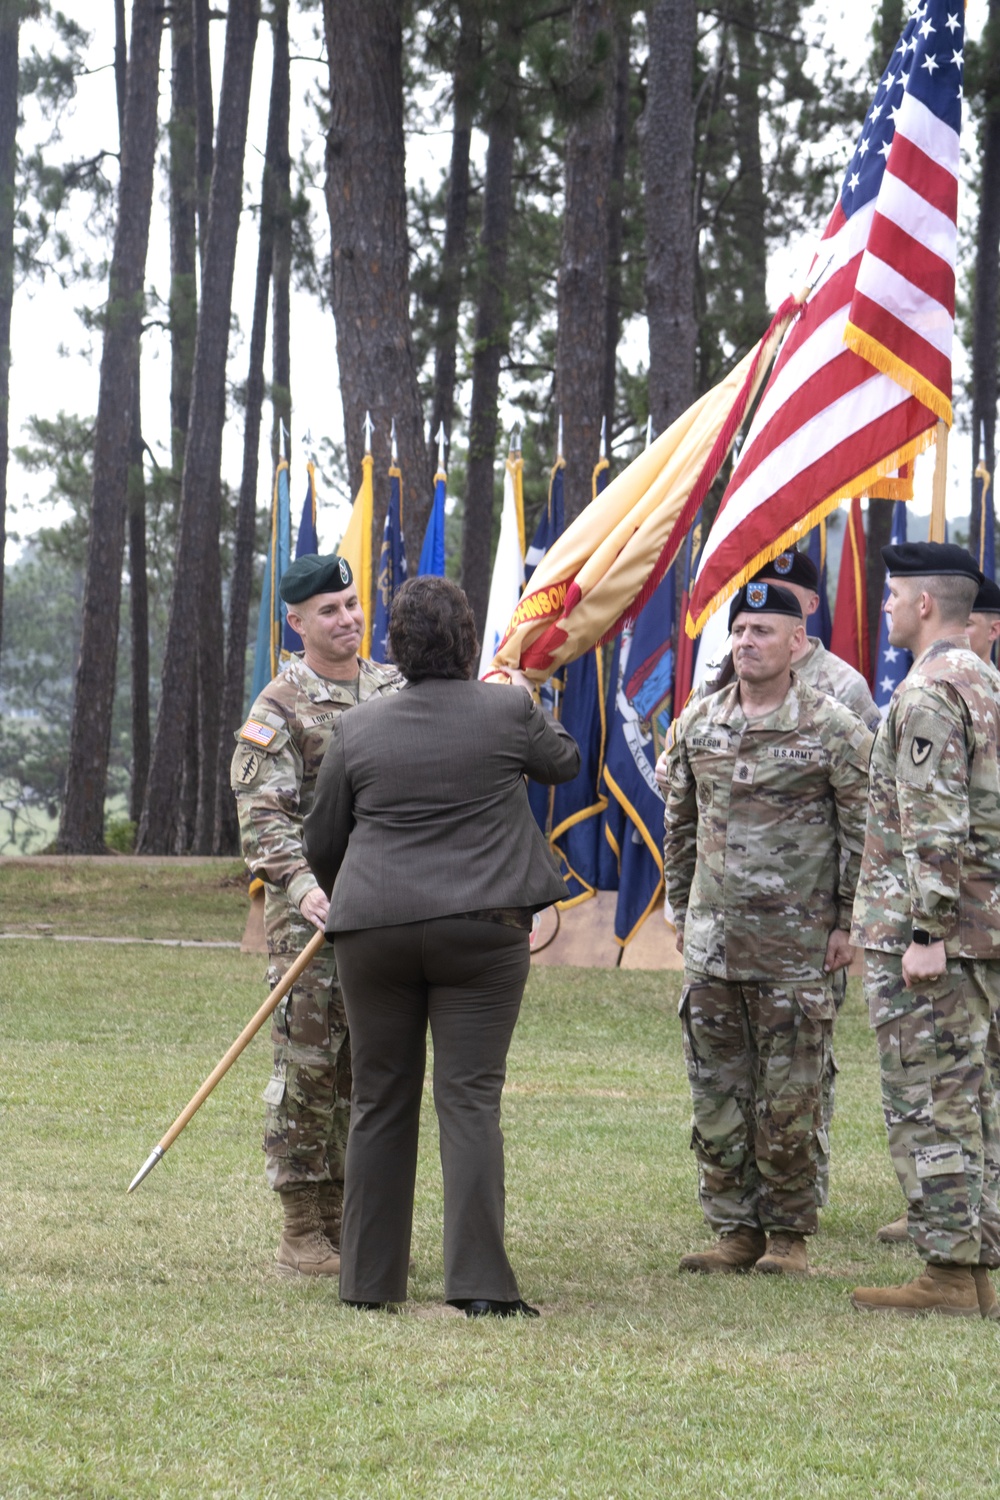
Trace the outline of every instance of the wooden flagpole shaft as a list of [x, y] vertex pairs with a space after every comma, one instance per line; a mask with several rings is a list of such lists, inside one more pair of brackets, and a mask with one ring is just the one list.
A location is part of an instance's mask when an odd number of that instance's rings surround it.
[[947, 479], [948, 425], [942, 420], [937, 422], [935, 465], [933, 480], [932, 504], [929, 528], [929, 540], [933, 542], [943, 542], [945, 537]]
[[325, 933], [319, 929], [294, 961], [264, 1002], [202, 1084], [184, 1109], [161, 1139], [128, 1187], [127, 1192], [131, 1193], [144, 1179], [163, 1156], [216, 1086], [322, 947], [325, 941]]

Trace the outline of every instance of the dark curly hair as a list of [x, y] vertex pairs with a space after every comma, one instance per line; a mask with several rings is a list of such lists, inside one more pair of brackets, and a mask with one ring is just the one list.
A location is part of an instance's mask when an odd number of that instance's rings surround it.
[[474, 617], [465, 593], [458, 585], [445, 578], [422, 576], [406, 581], [394, 598], [389, 627], [389, 647], [391, 658], [411, 683], [430, 678], [470, 679], [480, 652]]

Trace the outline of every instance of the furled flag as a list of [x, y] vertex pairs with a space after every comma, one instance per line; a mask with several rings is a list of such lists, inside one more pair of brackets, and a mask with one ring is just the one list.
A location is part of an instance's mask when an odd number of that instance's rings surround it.
[[496, 649], [506, 630], [511, 616], [517, 607], [524, 580], [524, 562], [521, 539], [524, 530], [523, 515], [523, 463], [518, 436], [514, 434], [506, 463], [500, 531], [493, 569], [479, 671], [481, 677], [490, 670]]
[[[698, 645], [682, 628], [678, 634], [674, 690], [675, 717], [684, 708], [690, 695], [693, 684]], [[683, 571], [678, 619], [682, 623], [687, 616], [691, 588], [702, 544], [702, 523], [700, 512], [687, 535], [683, 557]]]
[[[601, 819], [609, 802], [602, 782], [606, 742], [606, 694], [601, 652], [597, 649], [586, 652], [565, 669], [560, 721], [581, 748], [581, 766], [576, 778], [553, 789], [551, 845], [560, 862], [567, 888], [565, 906], [575, 905], [592, 897], [599, 887], [602, 838]], [[609, 476], [608, 460], [603, 453], [592, 475], [592, 496], [594, 500], [606, 488]], [[616, 876], [611, 888], [618, 886]]]
[[655, 764], [664, 744], [673, 711], [675, 576], [671, 569], [642, 610], [632, 629], [623, 634], [616, 656], [612, 686], [614, 697], [608, 729], [604, 779], [610, 798], [604, 835], [617, 850], [619, 863], [618, 896], [614, 927], [616, 940], [623, 946], [630, 941], [655, 905], [663, 890], [663, 800], [655, 781]]
[[817, 638], [829, 650], [832, 625], [829, 603], [827, 565], [827, 525], [824, 518], [809, 532], [805, 551], [817, 570], [819, 606], [806, 620], [806, 633]]
[[991, 478], [984, 456], [978, 460], [974, 473], [974, 477], [978, 488], [977, 502], [980, 519], [979, 534], [975, 546], [971, 549], [977, 558], [979, 567], [990, 580], [995, 579], [995, 520], [994, 505], [991, 490]]
[[[307, 491], [304, 503], [296, 540], [295, 555], [296, 559], [304, 555], [319, 553], [316, 519], [315, 465], [310, 461], [307, 465]], [[290, 655], [303, 649], [301, 638], [289, 624], [286, 615], [283, 626], [282, 643], [283, 653]]]
[[697, 631], [716, 605], [845, 499], [865, 494], [909, 498], [908, 480], [898, 472], [932, 441], [937, 421], [951, 422], [951, 351], [954, 323], [955, 252], [964, 8], [952, 0], [924, 0], [908, 22], [878, 86], [813, 267], [814, 281], [805, 309], [784, 342], [734, 470], [702, 558], [686, 628]]
[[[873, 669], [873, 696], [881, 715], [885, 719], [894, 690], [908, 673], [913, 660], [911, 652], [903, 648], [891, 646], [888, 639], [888, 621], [884, 611], [888, 593], [888, 577], [887, 573], [883, 592], [875, 662]], [[893, 508], [890, 542], [895, 547], [907, 542], [907, 517], [906, 502], [896, 501]]]
[[272, 498], [270, 540], [266, 559], [259, 612], [251, 695], [252, 702], [277, 673], [281, 664], [281, 644], [285, 607], [279, 596], [280, 580], [290, 563], [291, 545], [291, 528], [289, 482], [289, 464], [282, 457], [276, 467]]
[[362, 461], [362, 482], [354, 502], [350, 519], [337, 550], [350, 564], [359, 598], [363, 606], [365, 618], [365, 630], [360, 649], [361, 657], [371, 657], [372, 627], [372, 535], [374, 519], [373, 460], [371, 449], [372, 423], [367, 412], [364, 426], [365, 452]]
[[[559, 429], [558, 455], [551, 471], [546, 505], [539, 518], [534, 536], [525, 556], [524, 567], [526, 586], [537, 564], [561, 534], [564, 526], [564, 495], [565, 461], [562, 455], [562, 423], [560, 418]], [[527, 784], [529, 805], [542, 832], [549, 837], [553, 824], [553, 809], [554, 787], [529, 779]], [[539, 687], [539, 700], [544, 709], [552, 713], [557, 713], [558, 698], [564, 686], [563, 678], [558, 675]]]
[[392, 603], [396, 593], [408, 576], [403, 527], [401, 472], [396, 463], [395, 444], [393, 439], [393, 460], [388, 471], [389, 481], [389, 495], [379, 563], [371, 653], [372, 661], [383, 663], [388, 660], [388, 631]]
[[432, 576], [443, 577], [445, 573], [445, 506], [447, 491], [447, 476], [445, 470], [445, 436], [443, 422], [438, 431], [438, 467], [434, 477], [434, 496], [426, 528], [418, 566], [418, 576]]
[[521, 601], [501, 632], [493, 666], [498, 674], [517, 666], [538, 683], [601, 641], [611, 640], [636, 617], [662, 581], [731, 446], [736, 433], [765, 376], [776, 349], [798, 306], [791, 298], [781, 307], [765, 337], [718, 385], [703, 395], [642, 453], [567, 528], [538, 565]]
[[860, 500], [854, 497], [848, 510], [830, 643], [831, 652], [846, 661], [870, 682], [870, 659], [866, 583], [866, 544]]

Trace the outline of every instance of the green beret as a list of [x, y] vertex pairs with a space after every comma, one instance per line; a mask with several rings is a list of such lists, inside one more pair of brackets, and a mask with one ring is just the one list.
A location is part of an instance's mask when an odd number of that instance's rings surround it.
[[981, 585], [984, 577], [967, 549], [954, 544], [930, 542], [914, 542], [883, 546], [881, 551], [889, 576], [965, 576]]
[[336, 554], [321, 555], [305, 554], [295, 560], [284, 573], [280, 581], [279, 590], [281, 599], [289, 604], [297, 604], [317, 594], [341, 592], [353, 583], [352, 569], [346, 559]]
[[776, 613], [793, 616], [801, 623], [802, 610], [796, 597], [787, 589], [776, 584], [755, 579], [742, 587], [734, 597], [729, 614], [730, 631], [736, 618], [741, 613], [747, 611], [755, 613]]

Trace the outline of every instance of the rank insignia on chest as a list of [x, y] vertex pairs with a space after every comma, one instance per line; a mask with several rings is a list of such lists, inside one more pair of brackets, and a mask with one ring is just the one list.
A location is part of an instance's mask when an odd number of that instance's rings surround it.
[[249, 751], [240, 761], [237, 771], [237, 780], [241, 785], [246, 785], [253, 781], [260, 766], [261, 758], [256, 752]]
[[240, 731], [240, 738], [251, 742], [263, 748], [267, 748], [278, 733], [276, 729], [250, 717]]

